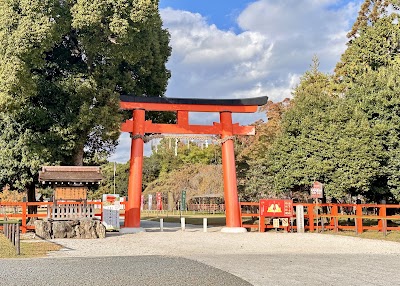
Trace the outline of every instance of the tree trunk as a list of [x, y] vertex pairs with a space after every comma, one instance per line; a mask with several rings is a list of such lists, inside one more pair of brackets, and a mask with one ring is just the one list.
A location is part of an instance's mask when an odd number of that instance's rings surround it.
[[[36, 202], [35, 184], [33, 183], [31, 183], [26, 186], [28, 201], [29, 202]], [[29, 206], [28, 209], [28, 213], [31, 214], [36, 214], [37, 212], [37, 206]]]
[[84, 144], [79, 144], [75, 150], [75, 152], [73, 156], [73, 165], [76, 166], [83, 166], [84, 147]]

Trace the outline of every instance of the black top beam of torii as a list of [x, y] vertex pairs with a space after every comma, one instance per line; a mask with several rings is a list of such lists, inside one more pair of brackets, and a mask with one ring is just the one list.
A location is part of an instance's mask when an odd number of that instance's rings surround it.
[[158, 97], [150, 97], [127, 95], [120, 95], [120, 101], [123, 102], [136, 103], [165, 104], [188, 105], [210, 105], [233, 106], [261, 106], [266, 104], [268, 100], [267, 96], [253, 98], [233, 99], [223, 99], [187, 98], [180, 98]]

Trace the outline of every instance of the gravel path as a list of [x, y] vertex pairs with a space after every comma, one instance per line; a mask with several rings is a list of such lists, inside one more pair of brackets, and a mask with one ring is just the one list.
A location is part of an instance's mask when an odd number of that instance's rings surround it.
[[[151, 260], [158, 261], [145, 276], [163, 269], [161, 261], [168, 258], [172, 264], [181, 265], [181, 259], [194, 262], [191, 267], [181, 268], [199, 278], [193, 283], [177, 285], [209, 285], [202, 275], [201, 269], [207, 265], [211, 275], [217, 271], [236, 276], [239, 280], [233, 280], [232, 276], [225, 276], [230, 285], [247, 285], [243, 280], [255, 285], [337, 285], [345, 283], [347, 285], [400, 285], [400, 243], [321, 234], [274, 233], [276, 232], [261, 233], [255, 232], [239, 234], [220, 233], [220, 228], [211, 228], [205, 234], [200, 226], [188, 226], [186, 231], [182, 232], [176, 224], [164, 224], [164, 232], [160, 232], [155, 222], [143, 222], [142, 227], [146, 228], [147, 232], [121, 235], [117, 233], [108, 233], [106, 239], [90, 240], [76, 240], [58, 239], [53, 241], [64, 246], [63, 250], [51, 253], [48, 258], [43, 260], [55, 261], [59, 258], [71, 257], [100, 258], [108, 257], [110, 264], [116, 263], [114, 271], [118, 271], [125, 266], [117, 264], [121, 257], [128, 257], [134, 261], [140, 262], [146, 257]], [[180, 271], [170, 270], [179, 278]], [[214, 281], [214, 285], [225, 285]], [[220, 272], [217, 276], [224, 277]], [[157, 284], [145, 284], [141, 285], [159, 285]]]

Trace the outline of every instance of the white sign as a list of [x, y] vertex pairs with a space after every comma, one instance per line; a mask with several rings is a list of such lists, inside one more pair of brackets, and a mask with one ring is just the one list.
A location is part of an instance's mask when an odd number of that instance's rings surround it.
[[286, 227], [289, 226], [289, 219], [287, 218], [282, 218], [282, 226]]
[[312, 198], [323, 198], [323, 184], [317, 181], [315, 182], [314, 182], [312, 187], [310, 191], [310, 194]]
[[103, 206], [102, 223], [106, 228], [108, 230], [116, 230], [120, 229], [120, 219], [119, 215], [120, 207], [120, 201], [119, 194], [103, 194]]
[[275, 228], [279, 228], [280, 224], [279, 219], [273, 219], [273, 227]]

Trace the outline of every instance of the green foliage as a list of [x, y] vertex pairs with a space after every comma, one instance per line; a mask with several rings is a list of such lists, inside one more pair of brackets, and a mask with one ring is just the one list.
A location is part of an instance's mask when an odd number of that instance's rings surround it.
[[400, 58], [398, 57], [388, 67], [382, 67], [376, 71], [371, 71], [358, 78], [349, 92], [346, 100], [364, 113], [373, 129], [374, 137], [379, 143], [384, 152], [377, 153], [380, 164], [381, 175], [373, 184], [376, 192], [370, 196], [375, 196], [379, 199], [385, 198], [400, 200], [400, 194], [399, 174], [400, 166], [399, 148], [400, 132], [400, 100], [399, 96], [400, 90]]
[[400, 47], [400, 27], [398, 9], [394, 9], [394, 12], [389, 15], [387, 7], [390, 3], [398, 4], [398, 1], [371, 1], [367, 0], [363, 5], [358, 18], [351, 32], [347, 35], [350, 39], [347, 50], [343, 54], [340, 62], [336, 65], [335, 74], [339, 81], [343, 83], [351, 84], [357, 77], [370, 70], [376, 70], [382, 66], [387, 66], [395, 58], [399, 51]]
[[[101, 199], [103, 194], [114, 194], [114, 162], [110, 162], [101, 166], [101, 170], [103, 179], [98, 189], [91, 194], [91, 198], [96, 199]], [[119, 164], [115, 163], [115, 193], [121, 196], [127, 196], [128, 181], [129, 173], [129, 162], [123, 164]]]
[[257, 155], [258, 159], [249, 161], [249, 165], [252, 170], [246, 184], [262, 193], [275, 197], [286, 197], [296, 192], [308, 192], [311, 185], [316, 179], [325, 185], [325, 194], [330, 197], [340, 198], [349, 193], [354, 194], [367, 194], [371, 189], [371, 183], [380, 176], [379, 160], [382, 155], [382, 149], [368, 120], [367, 116], [361, 111], [353, 108], [348, 101], [335, 95], [332, 78], [318, 71], [318, 61], [314, 59], [314, 63], [310, 71], [306, 72], [299, 85], [294, 92], [294, 98], [291, 102], [289, 107], [283, 114], [279, 131], [265, 150], [264, 157]]
[[5, 170], [0, 173], [0, 184], [8, 183], [14, 188], [23, 188], [36, 182], [39, 166], [45, 164], [64, 164], [68, 165], [99, 164], [114, 150], [119, 134], [119, 126], [123, 115], [119, 111], [119, 94], [134, 94], [140, 96], [162, 96], [165, 91], [170, 72], [164, 66], [170, 54], [169, 33], [162, 28], [162, 24], [158, 9], [158, 1], [106, 0], [85, 1], [81, 0], [58, 1], [52, 0], [13, 0], [0, 2], [0, 107], [3, 111], [0, 135], [0, 170]]

